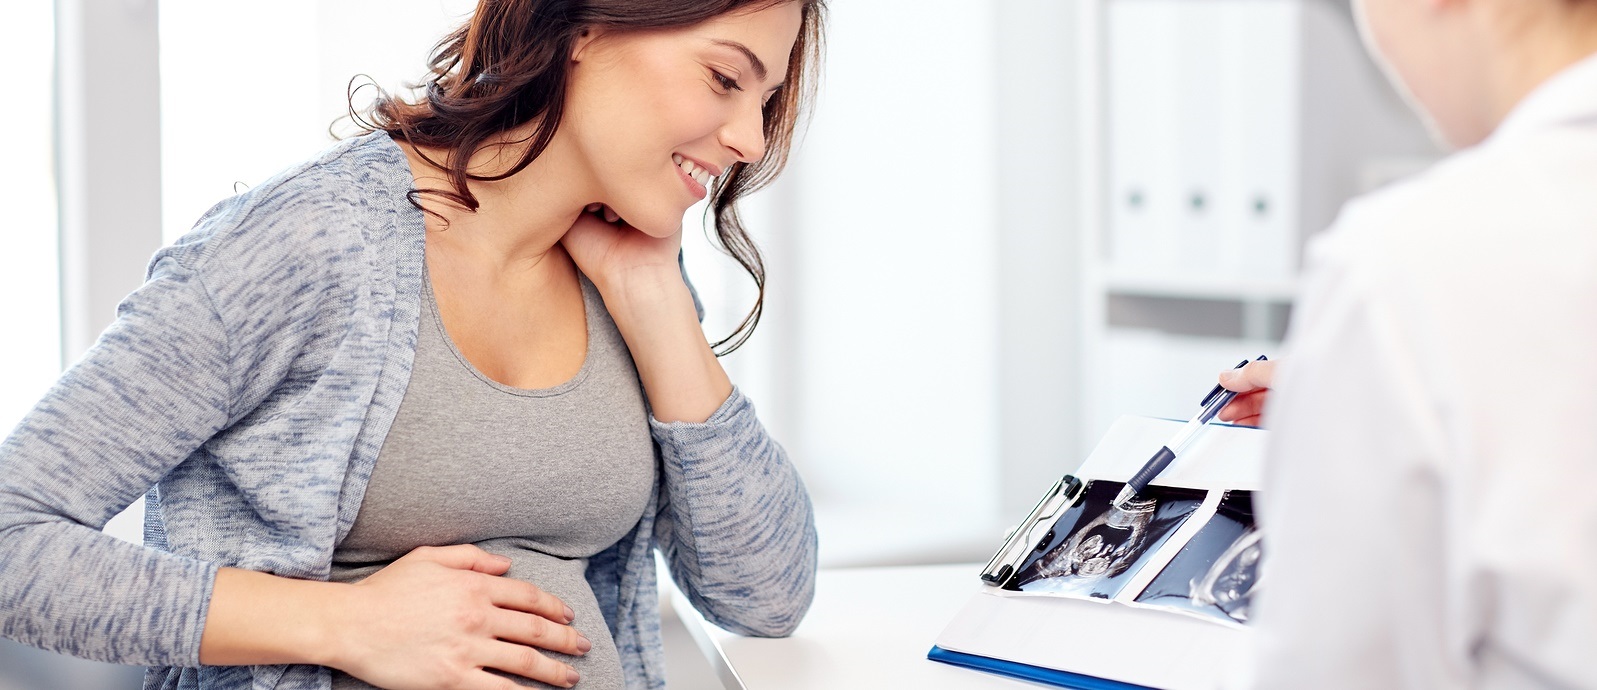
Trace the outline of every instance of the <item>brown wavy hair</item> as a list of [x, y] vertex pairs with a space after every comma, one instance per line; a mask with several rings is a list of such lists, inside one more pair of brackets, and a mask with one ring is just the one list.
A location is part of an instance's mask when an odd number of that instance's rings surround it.
[[[782, 88], [763, 107], [766, 154], [756, 163], [735, 163], [712, 185], [709, 210], [715, 217], [715, 246], [738, 262], [753, 279], [759, 294], [752, 308], [732, 334], [713, 344], [719, 356], [731, 353], [748, 340], [763, 313], [766, 276], [761, 254], [743, 225], [736, 205], [739, 199], [770, 184], [785, 167], [795, 130], [812, 101], [821, 52], [825, 0], [480, 0], [473, 16], [436, 44], [414, 101], [378, 90], [377, 99], [365, 108], [355, 107], [355, 93], [361, 89], [351, 82], [349, 117], [365, 132], [383, 131], [412, 145], [444, 149], [450, 152], [443, 164], [423, 156], [428, 163], [447, 173], [452, 190], [410, 190], [410, 202], [423, 211], [420, 195], [433, 195], [473, 212], [479, 205], [467, 181], [499, 181], [520, 172], [546, 149], [561, 122], [568, 80], [568, 58], [578, 37], [591, 27], [622, 31], [685, 27], [731, 12], [757, 10], [794, 1], [802, 5], [802, 22]], [[539, 123], [523, 156], [506, 172], [487, 176], [471, 173], [465, 168], [475, 153], [488, 146], [500, 145], [499, 135], [537, 119]]]

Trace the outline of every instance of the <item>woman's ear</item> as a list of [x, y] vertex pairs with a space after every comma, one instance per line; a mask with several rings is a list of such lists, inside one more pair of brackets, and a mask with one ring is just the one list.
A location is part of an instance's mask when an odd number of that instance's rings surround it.
[[577, 36], [573, 43], [570, 58], [571, 62], [581, 62], [589, 48], [596, 39], [603, 34], [603, 31], [595, 27], [590, 26], [582, 29]]

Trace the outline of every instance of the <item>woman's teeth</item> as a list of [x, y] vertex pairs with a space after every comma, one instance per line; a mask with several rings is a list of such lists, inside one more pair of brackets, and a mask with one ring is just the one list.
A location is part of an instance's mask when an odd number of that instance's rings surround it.
[[710, 173], [679, 154], [673, 154], [673, 162], [683, 169], [688, 175], [707, 188], [712, 177]]

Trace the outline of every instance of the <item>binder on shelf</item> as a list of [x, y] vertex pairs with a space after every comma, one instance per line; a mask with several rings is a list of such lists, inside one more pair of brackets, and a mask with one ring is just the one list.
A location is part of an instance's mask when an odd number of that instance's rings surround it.
[[1298, 78], [1304, 20], [1297, 2], [1261, 3], [1244, 0], [1123, 0], [1105, 5], [1107, 90], [1106, 113], [1110, 265], [1115, 273], [1141, 278], [1171, 276], [1190, 282], [1233, 280], [1239, 274], [1283, 281], [1294, 274], [1299, 232], [1295, 195], [1304, 172], [1298, 145]]
[[1117, 509], [1112, 499], [1148, 457], [1181, 428], [1183, 422], [1126, 416], [1116, 422], [1079, 469], [1057, 481], [1001, 546], [979, 576], [989, 586], [974, 594], [938, 637], [927, 657], [936, 661], [1062, 687], [1095, 690], [1150, 688], [1208, 690], [1242, 683], [1251, 666], [1252, 637], [1246, 623], [1264, 542], [1253, 522], [1252, 497], [1258, 487], [1267, 431], [1213, 424], [1149, 488]]
[[[1140, 286], [1166, 284], [1174, 297], [1190, 297], [1180, 286], [1196, 286], [1200, 296], [1244, 278], [1278, 285], [1297, 277], [1303, 238], [1330, 226], [1343, 202], [1359, 191], [1358, 175], [1371, 160], [1430, 154], [1435, 149], [1427, 134], [1365, 55], [1349, 13], [1333, 4], [1303, 0], [1260, 2], [1250, 0], [1096, 0], [1102, 9], [1101, 88], [1102, 141], [1096, 156], [1105, 176], [1100, 217], [1105, 272]], [[1359, 131], [1359, 137], [1326, 136], [1336, 131]]]
[[1180, 262], [1173, 240], [1184, 214], [1181, 172], [1172, 163], [1184, 154], [1177, 113], [1185, 112], [1180, 101], [1180, 63], [1170, 56], [1181, 35], [1180, 17], [1165, 8], [1164, 3], [1180, 0], [1164, 0], [1160, 2], [1110, 6], [1106, 23], [1107, 76], [1105, 132], [1107, 136], [1105, 166], [1109, 181], [1106, 202], [1108, 265], [1119, 272], [1141, 275], [1165, 275]]

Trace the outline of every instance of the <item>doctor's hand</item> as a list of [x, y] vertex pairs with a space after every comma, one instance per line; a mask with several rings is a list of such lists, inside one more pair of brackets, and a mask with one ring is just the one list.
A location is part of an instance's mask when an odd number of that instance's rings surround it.
[[339, 614], [347, 619], [331, 665], [375, 686], [397, 690], [448, 688], [491, 690], [508, 687], [506, 680], [483, 669], [489, 668], [569, 688], [578, 681], [576, 670], [537, 651], [534, 647], [575, 655], [585, 654], [592, 645], [568, 624], [574, 616], [562, 601], [530, 584], [501, 576], [510, 568], [510, 561], [470, 545], [418, 548], [354, 586]]
[[1260, 426], [1262, 414], [1273, 378], [1276, 360], [1250, 361], [1244, 368], [1224, 370], [1219, 375], [1219, 384], [1229, 390], [1235, 391], [1239, 394], [1219, 412], [1218, 418], [1222, 421], [1251, 426]]

